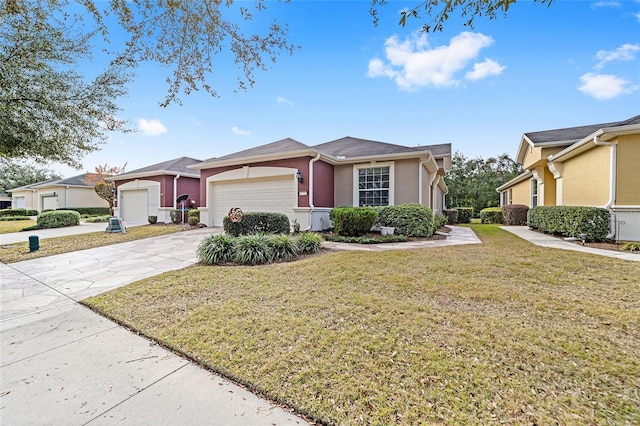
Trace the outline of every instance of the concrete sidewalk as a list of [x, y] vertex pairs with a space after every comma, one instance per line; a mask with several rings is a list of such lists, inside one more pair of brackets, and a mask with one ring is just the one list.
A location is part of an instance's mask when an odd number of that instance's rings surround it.
[[77, 301], [129, 283], [167, 271], [183, 268], [196, 263], [195, 248], [204, 236], [220, 229], [205, 228], [158, 237], [0, 266], [1, 287], [0, 312], [0, 423], [4, 425], [75, 425], [98, 424], [165, 425], [266, 425], [307, 424], [304, 420], [282, 409], [162, 348], [79, 305]]
[[575, 251], [631, 261], [640, 262], [640, 255], [627, 252], [618, 252], [610, 250], [598, 249], [579, 245], [548, 235], [534, 231], [526, 226], [502, 226], [501, 228], [511, 233], [536, 245], [544, 247]]

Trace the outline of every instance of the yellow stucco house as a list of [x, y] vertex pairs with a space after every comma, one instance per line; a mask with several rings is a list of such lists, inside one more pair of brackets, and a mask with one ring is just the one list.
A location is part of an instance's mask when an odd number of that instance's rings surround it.
[[516, 160], [524, 166], [525, 172], [498, 188], [501, 205], [512, 204], [523, 204], [529, 206], [586, 206], [607, 208], [611, 213], [611, 230], [608, 238], [624, 241], [640, 241], [640, 114], [625, 121], [527, 133], [523, 134]]

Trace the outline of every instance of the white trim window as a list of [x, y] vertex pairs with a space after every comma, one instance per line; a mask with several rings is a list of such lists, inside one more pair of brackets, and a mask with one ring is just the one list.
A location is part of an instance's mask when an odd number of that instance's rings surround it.
[[532, 193], [531, 200], [531, 207], [537, 207], [538, 205], [538, 180], [534, 178], [531, 181], [531, 195]]
[[384, 206], [393, 205], [393, 184], [394, 172], [393, 163], [374, 163], [376, 164], [354, 165], [354, 206]]

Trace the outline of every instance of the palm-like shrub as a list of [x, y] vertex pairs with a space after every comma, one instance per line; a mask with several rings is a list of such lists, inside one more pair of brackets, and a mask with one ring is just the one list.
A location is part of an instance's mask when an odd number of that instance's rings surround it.
[[297, 238], [297, 243], [300, 253], [315, 253], [319, 251], [321, 247], [323, 240], [321, 236], [315, 233], [309, 232], [302, 232]]
[[232, 237], [225, 235], [211, 235], [204, 238], [197, 248], [197, 255], [200, 262], [209, 265], [224, 263], [233, 260], [234, 254], [234, 240]]
[[274, 253], [270, 243], [270, 239], [268, 235], [264, 234], [252, 234], [236, 238], [235, 251], [233, 260], [238, 263], [248, 265], [254, 265], [268, 263], [272, 262], [274, 258]]
[[271, 236], [269, 239], [271, 247], [273, 251], [273, 257], [276, 259], [281, 259], [287, 261], [292, 259], [298, 256], [300, 250], [294, 239], [288, 235], [281, 235]]

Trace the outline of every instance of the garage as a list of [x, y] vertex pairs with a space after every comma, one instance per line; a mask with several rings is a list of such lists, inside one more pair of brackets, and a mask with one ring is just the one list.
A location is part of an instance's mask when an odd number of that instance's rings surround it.
[[42, 197], [42, 210], [55, 210], [58, 208], [57, 197], [53, 195], [45, 195], [43, 196]]
[[13, 200], [13, 208], [16, 209], [26, 209], [26, 200], [24, 196], [20, 197], [14, 197]]
[[148, 189], [141, 189], [139, 190], [127, 190], [121, 192], [120, 209], [120, 214], [123, 221], [133, 223], [142, 223], [147, 222], [149, 214], [148, 213]]
[[287, 214], [292, 220], [293, 210], [297, 203], [296, 182], [290, 175], [285, 177], [264, 179], [248, 179], [232, 181], [212, 182], [210, 190], [210, 204], [213, 215], [213, 226], [223, 226], [223, 219], [228, 213], [231, 208], [238, 207], [247, 212], [277, 212]]

